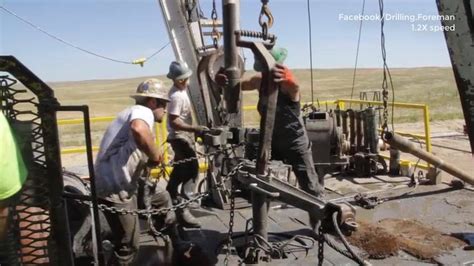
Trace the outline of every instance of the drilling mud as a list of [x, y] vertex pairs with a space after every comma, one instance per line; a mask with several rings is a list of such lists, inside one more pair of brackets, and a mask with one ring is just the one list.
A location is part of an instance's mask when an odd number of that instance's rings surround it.
[[463, 241], [441, 232], [416, 220], [394, 219], [384, 219], [375, 224], [360, 221], [358, 230], [351, 235], [348, 239], [350, 243], [362, 249], [368, 254], [369, 258], [376, 259], [382, 259], [397, 254], [400, 249], [420, 259], [427, 260], [431, 260], [443, 253], [466, 245]]

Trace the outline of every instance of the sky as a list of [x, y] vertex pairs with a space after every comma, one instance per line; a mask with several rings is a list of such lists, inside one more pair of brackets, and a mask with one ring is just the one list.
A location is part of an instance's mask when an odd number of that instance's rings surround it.
[[[0, 5], [12, 11], [41, 28], [77, 46], [101, 55], [123, 61], [130, 61], [150, 55], [169, 42], [158, 0], [0, 0]], [[42, 79], [46, 81], [66, 81], [125, 78], [166, 74], [170, 62], [175, 58], [171, 46], [167, 46], [163, 51], [145, 63], [144, 67], [113, 62], [84, 53], [55, 40], [0, 9], [0, 55], [14, 55]], [[433, 27], [441, 24], [438, 20], [426, 16], [437, 15], [435, 0], [386, 0], [384, 6], [391, 19], [385, 22], [385, 31], [387, 60], [390, 67], [450, 66], [449, 56], [442, 32]], [[363, 0], [310, 0], [313, 58], [313, 68], [354, 68], [359, 28], [360, 21], [348, 16], [361, 14]], [[310, 64], [307, 0], [270, 0], [269, 6], [275, 18], [274, 26], [269, 30], [278, 36], [277, 45], [288, 49], [289, 55], [286, 64], [293, 68], [309, 68]], [[373, 17], [379, 13], [379, 0], [366, 0], [365, 14], [373, 16], [364, 18], [361, 38], [358, 67], [363, 68], [377, 68], [382, 66], [382, 59], [380, 49], [380, 21]], [[258, 19], [261, 5], [259, 0], [241, 0], [241, 25], [243, 29], [259, 30]], [[200, 4], [205, 15], [210, 17], [212, 0], [201, 0]], [[221, 0], [216, 0], [219, 18], [221, 18]], [[425, 16], [414, 21], [408, 21], [407, 16]], [[248, 63], [246, 68], [251, 68], [251, 53], [247, 51]]]

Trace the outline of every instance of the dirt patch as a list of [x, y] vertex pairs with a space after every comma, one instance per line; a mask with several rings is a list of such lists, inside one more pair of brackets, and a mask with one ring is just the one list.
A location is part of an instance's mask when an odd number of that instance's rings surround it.
[[348, 239], [350, 243], [366, 251], [370, 258], [385, 258], [397, 254], [400, 249], [418, 258], [425, 260], [431, 260], [444, 252], [466, 245], [463, 241], [443, 233], [430, 226], [425, 225], [420, 222], [415, 220], [397, 219], [384, 219], [375, 224], [363, 222], [359, 222], [359, 227], [358, 231], [352, 234]]
[[371, 259], [381, 259], [398, 254], [400, 248], [399, 243], [395, 235], [392, 234], [384, 228], [370, 223], [359, 221], [358, 223], [359, 225], [358, 230], [352, 233], [352, 234], [348, 239], [351, 244], [360, 248], [367, 252], [367, 253]]

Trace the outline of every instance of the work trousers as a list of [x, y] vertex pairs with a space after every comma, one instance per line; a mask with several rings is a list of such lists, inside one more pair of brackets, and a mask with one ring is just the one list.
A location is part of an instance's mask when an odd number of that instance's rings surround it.
[[[129, 214], [123, 215], [105, 211], [104, 213], [112, 232], [112, 243], [114, 246], [114, 253], [108, 265], [129, 265], [133, 264], [139, 248], [139, 238], [140, 234], [139, 217]], [[104, 200], [101, 202], [111, 207], [121, 208], [131, 210], [137, 210], [139, 206], [142, 208], [154, 208], [158, 209], [171, 207], [172, 203], [168, 192], [164, 189], [156, 188], [145, 181], [139, 187], [138, 199], [136, 193], [128, 199], [121, 202], [115, 202]], [[176, 219], [174, 212], [169, 212], [164, 217], [154, 216], [154, 219], [160, 220], [158, 224], [162, 226], [168, 226], [174, 223]]]
[[285, 145], [289, 140], [278, 140], [278, 138], [273, 140], [274, 145], [272, 145], [272, 159], [282, 161], [287, 164], [291, 165], [294, 173], [302, 190], [303, 190], [315, 196], [322, 196], [324, 192], [324, 176], [319, 177], [315, 169], [312, 154], [311, 147], [307, 138], [306, 133], [291, 142], [294, 145]]
[[[177, 202], [179, 199], [178, 186], [187, 182], [191, 180], [195, 180], [198, 176], [199, 172], [199, 166], [198, 161], [199, 160], [195, 159], [185, 163], [180, 163], [174, 166], [173, 170], [170, 176], [169, 182], [167, 186], [167, 190], [169, 193], [173, 201]], [[186, 159], [190, 158], [197, 157], [195, 149], [193, 144], [188, 141], [184, 139], [177, 138], [168, 140], [174, 152], [174, 161], [177, 162]]]

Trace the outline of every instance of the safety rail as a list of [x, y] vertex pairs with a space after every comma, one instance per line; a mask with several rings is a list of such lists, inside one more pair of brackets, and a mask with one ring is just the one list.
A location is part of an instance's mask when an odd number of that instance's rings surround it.
[[[425, 142], [426, 150], [431, 153], [432, 148], [430, 134], [430, 129], [429, 120], [430, 118], [428, 105], [424, 104], [403, 103], [397, 102], [388, 102], [388, 106], [400, 107], [402, 108], [423, 110], [424, 126], [424, 135], [405, 132], [396, 131], [397, 134], [418, 139], [423, 139]], [[339, 105], [342, 110], [346, 103], [351, 103], [364, 105], [364, 104], [368, 105], [372, 105], [383, 106], [383, 102], [379, 101], [356, 100], [350, 99], [339, 99], [334, 102], [337, 104], [343, 104]]]
[[[417, 109], [423, 111], [424, 130], [424, 134], [419, 134], [397, 131], [395, 132], [400, 135], [426, 141], [425, 142], [426, 150], [430, 153], [432, 148], [431, 144], [429, 120], [429, 107], [425, 104], [415, 104], [411, 103], [389, 102], [388, 105], [391, 106], [409, 109]], [[371, 106], [383, 106], [383, 102], [377, 101], [358, 100], [350, 99], [340, 99], [333, 101], [328, 101], [314, 102], [313, 104], [321, 108], [339, 107], [339, 109], [344, 110], [347, 104], [357, 104]], [[166, 140], [167, 134], [166, 117], [161, 124], [156, 124], [156, 137], [155, 142], [161, 146]], [[65, 125], [77, 125], [83, 123], [83, 119], [62, 119], [58, 121], [58, 125], [62, 126]], [[61, 149], [61, 154], [67, 154], [84, 153], [87, 149], [84, 147], [79, 147], [75, 148], [67, 148]], [[90, 119], [91, 123], [106, 122], [111, 122], [116, 117], [112, 116], [108, 116], [104, 117], [96, 117]], [[257, 106], [244, 106], [243, 111], [253, 111], [257, 110]], [[164, 161], [169, 163], [169, 152], [165, 147], [164, 152]], [[208, 168], [206, 164], [200, 163], [200, 171], [203, 172]], [[427, 169], [430, 165], [418, 164], [418, 167]], [[98, 151], [99, 147], [93, 145], [93, 151]], [[159, 172], [156, 168], [152, 173], [155, 175]], [[167, 168], [168, 173], [172, 168]], [[311, 104], [311, 102], [307, 102], [306, 104]]]
[[[388, 106], [392, 107], [397, 107], [409, 109], [423, 110], [424, 134], [417, 134], [406, 132], [398, 131], [394, 131], [399, 135], [425, 141], [425, 145], [426, 151], [430, 152], [432, 151], [430, 127], [429, 121], [430, 121], [429, 107], [425, 104], [404, 103], [396, 102], [388, 102]], [[352, 99], [339, 99], [335, 101], [336, 106], [338, 104], [340, 109], [345, 109], [345, 106], [347, 103], [352, 104], [356, 104], [372, 106], [383, 106], [383, 102], [379, 101], [358, 100]], [[418, 162], [412, 162], [408, 160], [401, 160], [401, 162], [406, 163], [411, 163], [415, 165], [419, 168], [426, 169], [430, 168], [430, 164], [422, 164]], [[381, 155], [386, 159], [390, 157]], [[381, 129], [378, 130], [381, 131]]]

